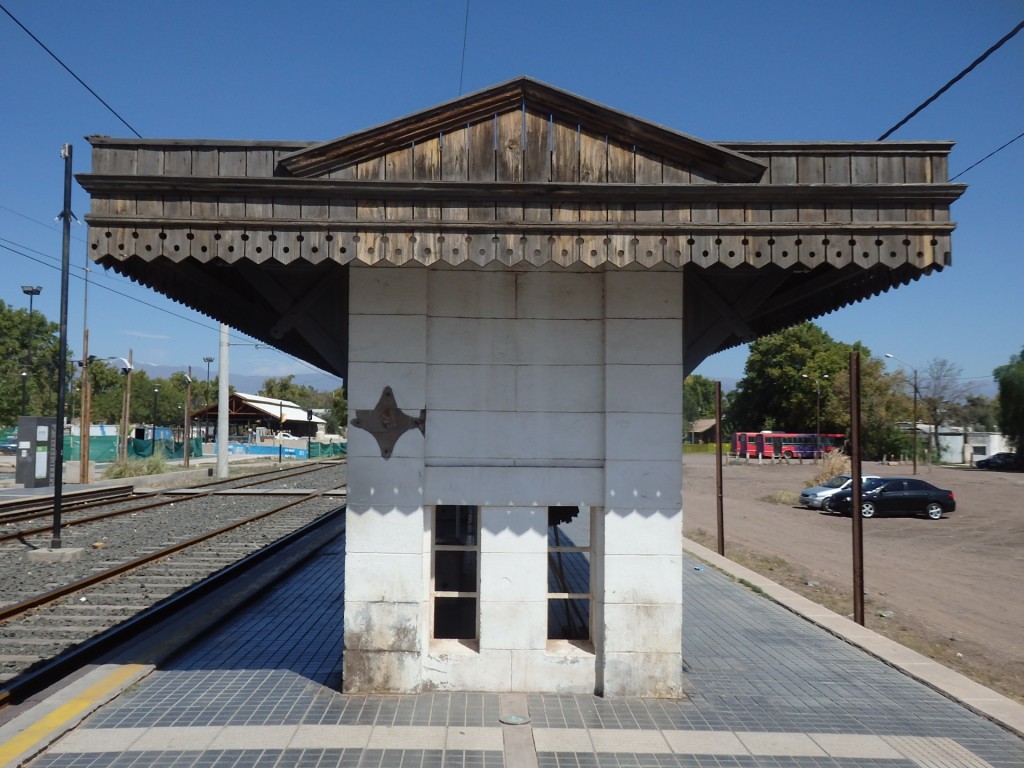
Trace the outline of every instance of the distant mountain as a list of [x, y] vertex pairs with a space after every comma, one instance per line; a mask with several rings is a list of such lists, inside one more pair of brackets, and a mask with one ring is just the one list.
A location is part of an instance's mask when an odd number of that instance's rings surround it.
[[[321, 372], [294, 373], [294, 382], [299, 385], [308, 386], [317, 391], [333, 391], [343, 385], [343, 380], [338, 377]], [[265, 380], [273, 376], [231, 371], [228, 378], [230, 384], [236, 391], [248, 394], [258, 394]], [[150, 378], [169, 378], [172, 374], [182, 371], [180, 367], [139, 364], [139, 369], [145, 371]], [[194, 380], [198, 383], [205, 382], [206, 371], [193, 368]], [[215, 368], [211, 373], [211, 379], [215, 378], [217, 374]], [[290, 374], [284, 373], [272, 377], [280, 378]]]

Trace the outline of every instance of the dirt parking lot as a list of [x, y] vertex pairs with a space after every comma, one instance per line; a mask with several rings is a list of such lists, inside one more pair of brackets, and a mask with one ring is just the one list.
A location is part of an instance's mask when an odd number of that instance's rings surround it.
[[[918, 477], [955, 493], [958, 510], [936, 522], [923, 517], [878, 517], [864, 521], [865, 624], [954, 668], [1024, 703], [1024, 473], [987, 471], [970, 468], [918, 466]], [[728, 463], [723, 468], [723, 487], [726, 555], [844, 614], [852, 615], [852, 520], [770, 500], [775, 491], [800, 492], [816, 474], [814, 462], [784, 464]], [[716, 500], [714, 455], [687, 455], [684, 459], [684, 534], [712, 548], [716, 546]], [[863, 463], [863, 473], [887, 476], [910, 475], [913, 467]]]

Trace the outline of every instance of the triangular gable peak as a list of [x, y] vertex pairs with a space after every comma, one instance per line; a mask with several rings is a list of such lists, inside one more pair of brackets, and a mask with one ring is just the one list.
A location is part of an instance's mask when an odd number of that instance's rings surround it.
[[385, 124], [297, 151], [281, 159], [278, 166], [295, 177], [396, 181], [618, 183], [757, 182], [767, 169], [765, 164], [738, 152], [656, 125], [524, 77]]

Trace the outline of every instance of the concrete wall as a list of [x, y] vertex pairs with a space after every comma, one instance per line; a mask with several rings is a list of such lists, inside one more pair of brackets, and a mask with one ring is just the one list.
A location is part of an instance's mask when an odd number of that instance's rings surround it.
[[[426, 436], [411, 430], [399, 440], [390, 460], [383, 460], [374, 438], [362, 429], [350, 429], [345, 618], [345, 688], [349, 691], [411, 691], [429, 689], [603, 692], [610, 695], [678, 695], [681, 691], [681, 519], [682, 277], [676, 273], [503, 272], [351, 267], [349, 401], [351, 410], [373, 409], [385, 386], [391, 386], [400, 409], [415, 416], [427, 409]], [[479, 642], [431, 640], [431, 511], [436, 504], [467, 504], [480, 506]], [[580, 505], [593, 517], [593, 642], [585, 645], [547, 639], [547, 506]]]

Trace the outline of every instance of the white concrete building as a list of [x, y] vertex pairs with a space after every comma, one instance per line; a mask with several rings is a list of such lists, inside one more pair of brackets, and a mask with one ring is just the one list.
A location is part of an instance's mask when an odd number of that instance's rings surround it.
[[[680, 274], [497, 272], [356, 268], [351, 271], [350, 407], [372, 410], [386, 385], [406, 412], [427, 411], [425, 435], [414, 429], [399, 439], [387, 462], [368, 431], [350, 430], [345, 685], [357, 690], [415, 690], [425, 687], [502, 691], [537, 690], [671, 696], [681, 693], [681, 507], [682, 287]], [[577, 507], [591, 537], [571, 542], [591, 568], [573, 583], [558, 586], [554, 529], [548, 526], [551, 507]], [[581, 625], [567, 632], [563, 620], [570, 602]]]
[[674, 697], [682, 693], [681, 460], [683, 379], [705, 356], [917, 279], [950, 263], [950, 205], [965, 188], [947, 183], [949, 142], [771, 143], [712, 144], [523, 78], [324, 144], [93, 138], [93, 169], [78, 179], [92, 195], [89, 247], [95, 261], [346, 379], [351, 411], [345, 600], [344, 690], [390, 692], [437, 689], [595, 693]]

